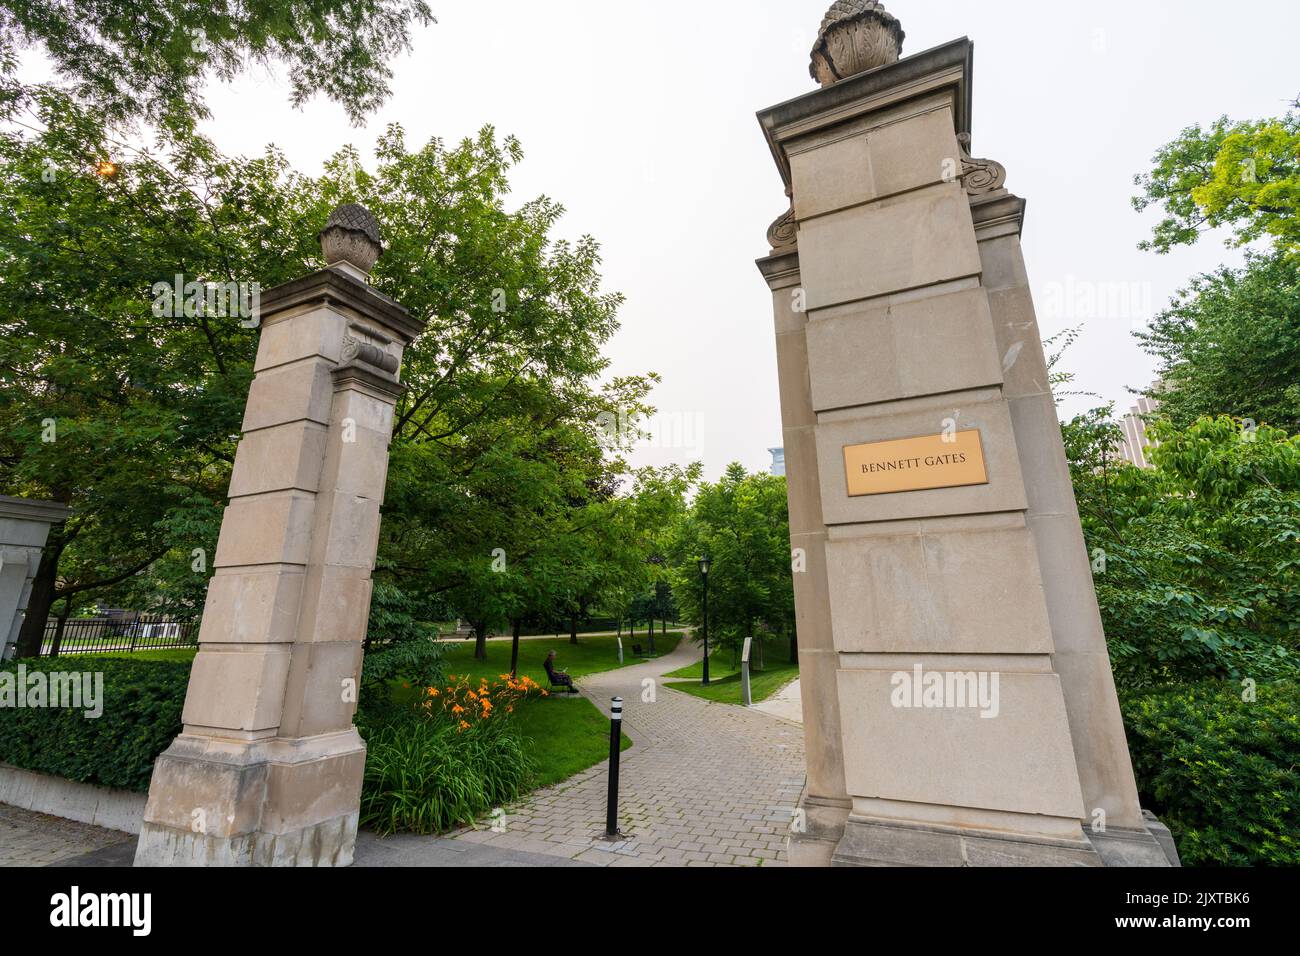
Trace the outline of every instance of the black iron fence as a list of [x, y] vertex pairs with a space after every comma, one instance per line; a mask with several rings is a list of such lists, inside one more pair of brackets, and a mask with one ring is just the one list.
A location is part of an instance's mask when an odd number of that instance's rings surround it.
[[63, 621], [53, 619], [47, 620], [41, 652], [42, 656], [77, 654], [112, 653], [191, 647], [197, 645], [199, 621], [178, 621], [163, 615], [134, 615], [129, 617], [70, 618]]

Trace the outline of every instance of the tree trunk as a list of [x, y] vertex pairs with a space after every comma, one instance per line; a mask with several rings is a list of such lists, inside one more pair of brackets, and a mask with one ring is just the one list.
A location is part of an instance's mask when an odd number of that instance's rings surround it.
[[72, 609], [72, 604], [70, 600], [65, 599], [63, 608], [59, 614], [55, 634], [52, 643], [50, 654], [51, 657], [58, 657], [61, 651], [61, 645], [67, 620], [71, 613]]
[[510, 672], [512, 678], [517, 676], [517, 668], [522, 622], [520, 619], [515, 619], [512, 623], [512, 648]]
[[799, 662], [797, 638], [797, 630], [792, 630], [789, 639], [789, 657], [790, 663], [797, 666]]
[[570, 643], [576, 645], [579, 643], [578, 638], [578, 617], [576, 613], [570, 615]]
[[45, 549], [32, 584], [29, 600], [16, 646], [16, 658], [40, 657], [46, 624], [53, 604], [57, 599], [56, 586], [59, 561], [64, 545], [59, 542]]
[[485, 622], [479, 621], [472, 621], [470, 622], [475, 634], [475, 650], [474, 657], [478, 660], [487, 660], [486, 644], [487, 636], [487, 626]]
[[652, 616], [648, 623], [648, 652], [651, 657], [655, 657], [654, 624], [654, 620]]

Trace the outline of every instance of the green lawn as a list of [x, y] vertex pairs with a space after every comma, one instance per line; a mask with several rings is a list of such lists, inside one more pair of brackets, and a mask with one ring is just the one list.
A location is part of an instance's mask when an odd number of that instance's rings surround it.
[[99, 657], [107, 657], [140, 660], [175, 661], [192, 662], [197, 652], [197, 647], [164, 649], [149, 651], [138, 651], [133, 653], [127, 651], [88, 655], [74, 655], [79, 658], [92, 659]]
[[[706, 687], [698, 683], [702, 678], [702, 660], [665, 675], [669, 682], [665, 686], [708, 700], [737, 705], [741, 703], [741, 683], [739, 665], [732, 669], [732, 654], [730, 650], [718, 650], [710, 655], [710, 684]], [[765, 647], [765, 667], [763, 671], [751, 670], [751, 700], [756, 703], [767, 699], [799, 676], [798, 666], [788, 661], [788, 644], [784, 641], [773, 641]], [[671, 682], [671, 678], [691, 678], [692, 682]]]
[[[553, 695], [545, 698], [531, 698], [517, 706], [511, 717], [524, 735], [533, 741], [530, 751], [538, 766], [532, 788], [540, 788], [563, 780], [586, 769], [607, 758], [609, 754], [610, 720], [589, 701], [579, 695]], [[621, 749], [626, 750], [633, 744], [624, 733], [621, 738]]]
[[[527, 675], [544, 687], [549, 687], [543, 664], [549, 650], [556, 650], [556, 666], [580, 681], [583, 676], [619, 668], [615, 636], [584, 637], [580, 636], [578, 645], [569, 644], [569, 638], [525, 639], [520, 642], [518, 674]], [[511, 641], [488, 641], [487, 646], [488, 659], [480, 662], [473, 657], [474, 641], [453, 642], [446, 658], [446, 670], [449, 675], [494, 679], [509, 671], [511, 652]], [[656, 634], [656, 657], [668, 654], [676, 647], [682, 636], [680, 632], [670, 632], [663, 636]], [[624, 666], [640, 663], [631, 653], [632, 641], [624, 638]], [[640, 635], [636, 641], [646, 650], [648, 642]]]

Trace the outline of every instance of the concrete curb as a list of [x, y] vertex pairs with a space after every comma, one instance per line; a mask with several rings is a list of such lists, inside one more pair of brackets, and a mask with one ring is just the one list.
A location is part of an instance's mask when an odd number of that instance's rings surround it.
[[28, 810], [136, 835], [140, 832], [147, 795], [74, 781], [27, 770], [0, 763], [0, 802]]

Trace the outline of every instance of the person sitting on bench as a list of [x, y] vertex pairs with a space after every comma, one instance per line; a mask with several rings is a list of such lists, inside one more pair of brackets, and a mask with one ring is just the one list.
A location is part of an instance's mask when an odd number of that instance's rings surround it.
[[557, 653], [552, 649], [548, 654], [544, 664], [545, 669], [552, 687], [566, 687], [570, 693], [578, 693], [572, 677], [563, 671], [555, 670], [554, 661]]

